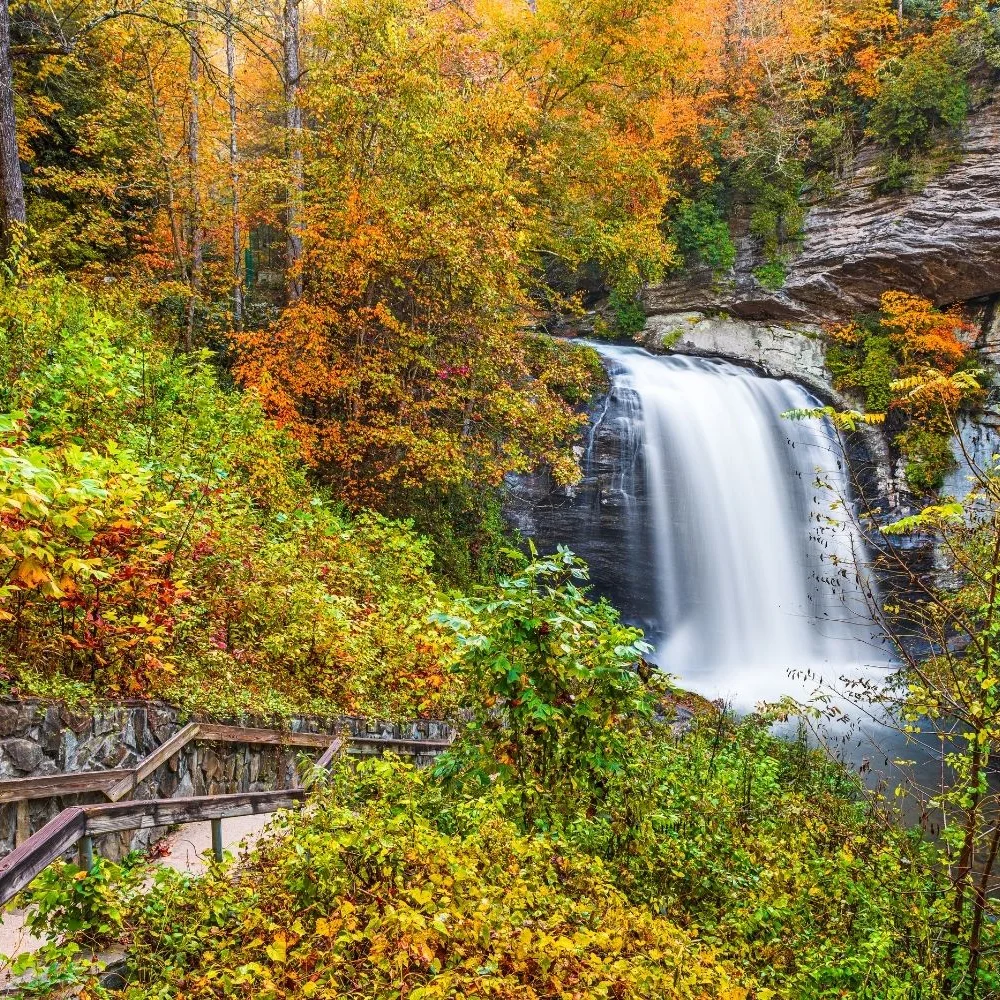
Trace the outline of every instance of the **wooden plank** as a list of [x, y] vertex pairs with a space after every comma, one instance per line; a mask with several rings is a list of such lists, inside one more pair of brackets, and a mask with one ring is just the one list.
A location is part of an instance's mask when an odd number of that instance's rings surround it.
[[105, 792], [116, 783], [131, 776], [131, 769], [112, 769], [104, 771], [82, 771], [0, 781], [0, 803], [32, 799], [47, 798], [96, 791]]
[[234, 743], [245, 743], [257, 745], [293, 746], [325, 748], [329, 745], [331, 737], [329, 733], [302, 733], [230, 726], [202, 723], [200, 727], [200, 738], [204, 740]]
[[107, 789], [106, 795], [114, 803], [134, 791], [137, 785], [198, 736], [200, 728], [199, 723], [189, 723], [167, 740], [141, 761], [128, 777], [123, 778]]
[[48, 824], [17, 847], [0, 862], [0, 905], [6, 904], [39, 873], [71, 847], [84, 835], [86, 827], [86, 816], [82, 807], [72, 807], [61, 812]]
[[343, 739], [336, 738], [328, 747], [315, 763], [315, 766], [321, 768], [328, 768], [332, 762], [334, 757], [338, 754], [344, 744]]
[[174, 799], [140, 800], [110, 804], [99, 804], [82, 807], [86, 818], [86, 834], [95, 835], [124, 830], [144, 829], [252, 814], [267, 814], [283, 808], [291, 808], [301, 804], [306, 794], [302, 789], [244, 793]]
[[386, 738], [362, 736], [351, 736], [350, 738], [352, 743], [369, 745], [382, 746], [389, 748], [417, 748], [418, 752], [442, 751], [452, 746], [452, 740], [437, 740]]
[[19, 845], [28, 839], [31, 834], [31, 825], [29, 801], [24, 799], [17, 802], [16, 811], [15, 846]]

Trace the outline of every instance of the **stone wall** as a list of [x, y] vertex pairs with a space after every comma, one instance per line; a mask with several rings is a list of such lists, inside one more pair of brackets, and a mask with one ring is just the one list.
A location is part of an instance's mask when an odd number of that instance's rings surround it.
[[[0, 702], [0, 780], [73, 772], [133, 767], [190, 721], [168, 705], [144, 702], [126, 703], [89, 711], [72, 711], [63, 706], [28, 700], [23, 702]], [[134, 798], [165, 798], [269, 790], [288, 787], [295, 781], [297, 765], [304, 751], [300, 748], [221, 743], [194, 740], [137, 787]], [[425, 720], [401, 725], [354, 718], [319, 719], [302, 717], [291, 720], [292, 731], [336, 734], [346, 730], [356, 736], [382, 739], [431, 740], [449, 739], [452, 731], [446, 723]], [[18, 807], [18, 803], [0, 803], [0, 857], [70, 805], [105, 801], [100, 793], [33, 800]], [[101, 854], [113, 858], [156, 841], [166, 831], [156, 830], [103, 837], [97, 847]], [[419, 766], [433, 760], [435, 751], [413, 757]], [[238, 725], [267, 727], [263, 721], [240, 719]], [[378, 753], [377, 745], [359, 746], [360, 753]]]

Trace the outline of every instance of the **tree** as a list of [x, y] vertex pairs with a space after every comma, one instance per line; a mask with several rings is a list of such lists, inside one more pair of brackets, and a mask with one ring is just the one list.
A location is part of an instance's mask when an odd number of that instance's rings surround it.
[[283, 53], [282, 80], [284, 89], [288, 182], [285, 211], [286, 249], [286, 292], [288, 301], [294, 303], [301, 297], [303, 288], [302, 263], [302, 205], [304, 181], [302, 139], [302, 109], [300, 101], [302, 70], [300, 48], [301, 43], [300, 0], [284, 0], [281, 26]]
[[236, 49], [232, 0], [224, 0], [223, 13], [223, 26], [225, 41], [227, 90], [226, 95], [229, 113], [229, 136], [228, 149], [232, 210], [232, 266], [233, 326], [238, 332], [243, 326], [244, 291], [243, 286], [243, 251], [241, 225], [238, 126], [238, 113], [236, 97]]
[[0, 0], [0, 194], [2, 198], [2, 219], [0, 223], [0, 237], [9, 248], [17, 226], [26, 224], [27, 219], [24, 192], [18, 149], [11, 55], [10, 13], [8, 0]]
[[[996, 763], [1000, 749], [1000, 489], [1000, 468], [994, 462], [982, 467], [961, 447], [971, 489], [961, 503], [947, 498], [888, 525], [877, 511], [868, 510], [859, 525], [875, 546], [870, 565], [858, 570], [870, 613], [898, 654], [901, 668], [882, 683], [866, 680], [846, 683], [844, 695], [870, 717], [940, 757], [939, 779], [929, 784], [911, 760], [895, 761], [903, 776], [896, 795], [915, 797], [925, 823], [937, 826], [941, 861], [950, 881], [948, 924], [937, 929], [944, 951], [942, 988], [947, 996], [975, 1000], [984, 986], [990, 996], [998, 983], [981, 981], [984, 956], [996, 948], [997, 890], [1000, 886], [1000, 771]], [[956, 323], [914, 296], [888, 292], [883, 299], [889, 326], [901, 339], [901, 364], [912, 371], [933, 355], [950, 374], [933, 368], [890, 383], [890, 391], [919, 414], [919, 420], [951, 428], [946, 440], [961, 440], [956, 419], [960, 405], [980, 392], [973, 373], [954, 370], [964, 351], [953, 335]], [[900, 535], [933, 548], [937, 573], [923, 572], [908, 550], [892, 543]], [[832, 414], [838, 425], [849, 427], [866, 414]]]

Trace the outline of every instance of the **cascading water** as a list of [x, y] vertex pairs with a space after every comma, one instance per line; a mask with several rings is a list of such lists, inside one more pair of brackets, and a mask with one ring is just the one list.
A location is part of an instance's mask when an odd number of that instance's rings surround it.
[[[545, 544], [564, 541], [590, 561], [595, 583], [633, 620], [644, 626], [661, 665], [687, 685], [707, 695], [726, 697], [742, 708], [784, 694], [807, 695], [819, 679], [830, 681], [886, 656], [871, 648], [872, 628], [855, 568], [858, 540], [842, 507], [848, 483], [836, 432], [826, 422], [782, 420], [783, 411], [820, 405], [805, 389], [792, 382], [765, 378], [723, 361], [678, 356], [656, 357], [638, 348], [595, 345], [606, 360], [613, 386], [601, 412], [595, 415], [588, 445], [582, 457], [584, 480], [579, 489], [522, 507], [519, 527]], [[789, 671], [810, 675], [791, 681]]]

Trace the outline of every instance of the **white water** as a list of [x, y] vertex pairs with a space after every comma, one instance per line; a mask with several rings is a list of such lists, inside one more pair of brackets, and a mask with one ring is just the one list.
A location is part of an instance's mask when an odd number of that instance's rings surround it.
[[655, 611], [646, 631], [656, 646], [656, 660], [685, 684], [711, 697], [723, 697], [744, 708], [788, 694], [805, 698], [820, 685], [871, 672], [873, 663], [885, 664], [887, 656], [873, 645], [873, 630], [856, 573], [860, 543], [842, 504], [849, 491], [838, 434], [826, 422], [782, 420], [783, 411], [820, 405], [797, 383], [765, 378], [726, 362], [678, 356], [656, 357], [638, 348], [595, 345], [608, 361], [613, 385], [610, 405], [595, 424], [592, 441], [600, 431], [600, 420], [615, 419], [621, 447], [619, 473], [611, 488], [620, 493], [620, 515], [631, 553], [645, 548], [647, 572], [628, 586], [645, 588], [640, 601]]

